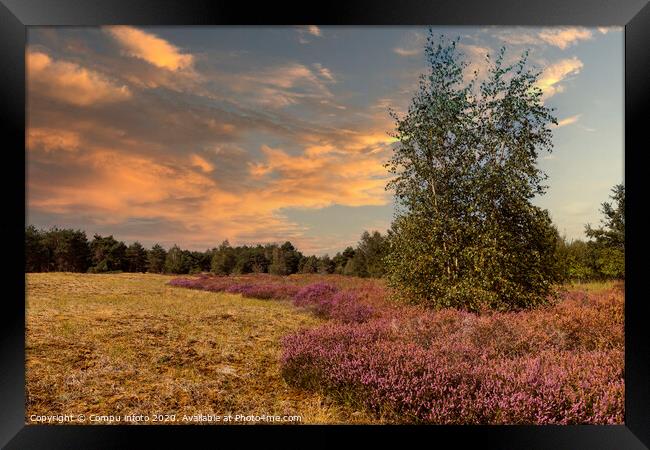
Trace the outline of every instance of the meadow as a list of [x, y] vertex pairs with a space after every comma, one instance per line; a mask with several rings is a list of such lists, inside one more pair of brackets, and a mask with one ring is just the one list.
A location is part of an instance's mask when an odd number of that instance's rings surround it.
[[528, 311], [478, 314], [449, 309], [434, 311], [415, 306], [394, 304], [382, 280], [333, 275], [170, 276], [147, 274], [97, 274], [43, 273], [27, 275], [27, 414], [141, 414], [300, 415], [303, 423], [563, 424], [586, 423], [622, 423], [624, 411], [623, 356], [623, 283], [594, 283], [565, 286], [556, 305]]
[[173, 276], [149, 274], [105, 274], [37, 273], [26, 275], [26, 422], [32, 414], [45, 415], [84, 414], [88, 420], [91, 415], [165, 414], [300, 415], [303, 423], [348, 423], [373, 421], [363, 412], [339, 406], [320, 394], [291, 387], [282, 378], [279, 364], [281, 353], [280, 341], [283, 336], [300, 328], [311, 328], [323, 322], [311, 314], [295, 308], [288, 302], [243, 298], [239, 295], [207, 292], [175, 288], [168, 285]]

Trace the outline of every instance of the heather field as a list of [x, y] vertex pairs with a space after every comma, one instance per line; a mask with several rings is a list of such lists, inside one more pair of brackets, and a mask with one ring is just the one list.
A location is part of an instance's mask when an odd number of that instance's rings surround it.
[[623, 357], [623, 283], [595, 283], [565, 286], [556, 305], [523, 312], [476, 314], [448, 309], [435, 311], [393, 303], [382, 280], [330, 275], [169, 276], [146, 274], [97, 275], [52, 273], [27, 275], [27, 418], [32, 414], [169, 414], [298, 415], [303, 423], [549, 424], [622, 423], [624, 410]]

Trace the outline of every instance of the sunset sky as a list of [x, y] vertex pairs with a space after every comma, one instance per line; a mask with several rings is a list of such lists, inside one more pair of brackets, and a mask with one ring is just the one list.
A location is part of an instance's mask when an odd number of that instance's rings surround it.
[[[387, 133], [394, 127], [387, 108], [404, 111], [416, 89], [418, 75], [426, 70], [424, 54], [426, 27], [348, 27], [304, 26], [300, 27], [175, 27], [29, 28], [27, 54], [27, 223], [42, 227], [72, 227], [130, 242], [206, 250], [226, 239], [237, 245], [291, 240], [304, 254], [333, 254], [356, 242], [364, 229], [386, 231], [393, 216], [392, 194], [384, 189], [388, 176], [382, 164], [390, 157], [393, 141]], [[623, 182], [623, 30], [619, 28], [563, 28], [435, 27], [434, 32], [460, 38], [461, 49], [471, 62], [470, 69], [482, 69], [485, 54], [506, 45], [508, 58], [517, 58], [523, 50], [530, 49], [530, 62], [543, 71], [540, 81], [545, 103], [555, 109], [560, 126], [554, 130], [555, 152], [539, 161], [549, 176], [549, 192], [535, 203], [549, 210], [561, 233], [570, 238], [583, 238], [584, 224], [600, 222], [599, 208], [614, 184]]]

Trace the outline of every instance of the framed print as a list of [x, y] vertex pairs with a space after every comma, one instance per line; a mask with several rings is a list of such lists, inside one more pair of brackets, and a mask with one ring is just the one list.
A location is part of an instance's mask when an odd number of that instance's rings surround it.
[[2, 330], [0, 441], [5, 448], [132, 447], [138, 438], [183, 443], [198, 434], [207, 439], [258, 437], [309, 441], [311, 432], [334, 443], [352, 434], [396, 442], [416, 432], [426, 439], [493, 448], [538, 448], [641, 449], [650, 446], [648, 348], [642, 289], [642, 133], [646, 120], [650, 7], [642, 0], [615, 4], [581, 1], [522, 4], [506, 0], [490, 2], [357, 2], [321, 5], [314, 11], [279, 5], [251, 6], [229, 2], [3, 0], [0, 6], [3, 114], [7, 157], [4, 233], [11, 249], [3, 259], [7, 295]]

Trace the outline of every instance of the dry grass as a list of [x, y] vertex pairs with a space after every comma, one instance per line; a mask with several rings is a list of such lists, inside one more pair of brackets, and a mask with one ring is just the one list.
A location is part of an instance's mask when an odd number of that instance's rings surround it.
[[281, 377], [279, 365], [281, 337], [302, 327], [313, 327], [322, 321], [283, 302], [243, 298], [237, 295], [214, 293], [166, 286], [169, 276], [146, 274], [96, 274], [45, 273], [26, 275], [27, 297], [26, 369], [27, 383], [26, 422], [30, 415], [85, 414], [119, 415], [140, 414], [293, 415], [302, 415], [302, 423], [368, 423], [373, 421], [366, 413], [330, 403], [318, 394], [299, 390], [288, 386]]

